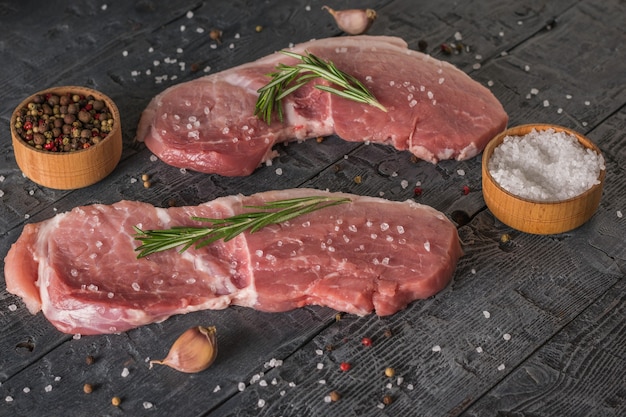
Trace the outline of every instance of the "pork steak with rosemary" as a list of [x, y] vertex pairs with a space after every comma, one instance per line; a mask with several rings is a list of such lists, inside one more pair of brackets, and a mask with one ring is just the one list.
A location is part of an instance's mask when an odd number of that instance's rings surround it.
[[[429, 297], [443, 289], [450, 281], [462, 251], [455, 226], [441, 213], [430, 207], [410, 201], [394, 202], [382, 199], [307, 189], [293, 189], [255, 194], [223, 197], [198, 206], [159, 208], [140, 202], [122, 201], [114, 204], [82, 206], [39, 223], [27, 224], [5, 259], [5, 278], [8, 291], [21, 297], [31, 313], [41, 311], [54, 326], [66, 333], [95, 334], [122, 332], [135, 327], [164, 320], [172, 315], [207, 309], [222, 309], [234, 304], [268, 312], [282, 312], [308, 305], [328, 306], [339, 311], [362, 315], [374, 312], [382, 316], [396, 313], [415, 300]], [[248, 212], [251, 207], [271, 201], [318, 196], [349, 198], [349, 202], [306, 213], [281, 223], [268, 225], [253, 233], [245, 232], [225, 241], [221, 239], [200, 248], [192, 246], [183, 252], [172, 249], [137, 258], [138, 241], [135, 226], [144, 229], [167, 229], [178, 226], [203, 226], [190, 217], [224, 218]]]
[[278, 64], [293, 65], [298, 59], [278, 52], [246, 64], [170, 87], [152, 99], [142, 114], [137, 131], [137, 140], [142, 141], [160, 159], [173, 166], [228, 176], [247, 176], [260, 165], [277, 155], [272, 146], [281, 142], [306, 139], [335, 134], [348, 141], [382, 143], [391, 145], [400, 150], [407, 150], [418, 157], [433, 163], [447, 159], [468, 159], [481, 152], [489, 140], [506, 127], [508, 117], [500, 103], [489, 90], [452, 65], [429, 56], [409, 49], [401, 38], [365, 35], [353, 37], [346, 36], [316, 40], [296, 45], [288, 51], [299, 54], [312, 53], [360, 81], [387, 111], [319, 90], [315, 85], [333, 85], [321, 77], [314, 79], [282, 99], [283, 121], [275, 111], [268, 124], [263, 117], [255, 116], [260, 89], [272, 81], [268, 74], [275, 72]]

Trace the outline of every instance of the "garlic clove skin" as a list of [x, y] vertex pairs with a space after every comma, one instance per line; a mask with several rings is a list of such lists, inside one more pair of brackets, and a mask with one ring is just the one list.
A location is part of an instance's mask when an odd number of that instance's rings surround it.
[[215, 361], [217, 354], [217, 345], [216, 328], [213, 326], [209, 327], [197, 326], [187, 330], [175, 341], [166, 357], [162, 360], [150, 360], [150, 368], [155, 364], [165, 365], [184, 373], [195, 373], [200, 372], [208, 368]]
[[336, 10], [324, 5], [322, 9], [328, 11], [334, 19], [339, 29], [350, 35], [359, 35], [365, 33], [371, 26], [377, 15], [376, 11], [372, 9], [358, 9]]

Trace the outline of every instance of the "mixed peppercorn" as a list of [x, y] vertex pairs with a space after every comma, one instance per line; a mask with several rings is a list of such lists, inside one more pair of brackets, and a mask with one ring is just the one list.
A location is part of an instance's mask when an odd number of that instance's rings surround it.
[[18, 109], [14, 124], [15, 129], [19, 136], [28, 144], [36, 149], [54, 152], [69, 152], [88, 148], [100, 142], [112, 131], [114, 124], [113, 116], [103, 100], [97, 99], [91, 95], [84, 95], [69, 93], [60, 95], [49, 93], [35, 95], [32, 100], [24, 107]]

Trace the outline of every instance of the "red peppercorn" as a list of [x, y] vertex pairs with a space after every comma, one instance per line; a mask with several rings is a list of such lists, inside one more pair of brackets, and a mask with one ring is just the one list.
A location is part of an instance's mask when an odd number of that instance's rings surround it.
[[372, 345], [372, 339], [368, 337], [363, 337], [361, 342], [362, 344], [363, 345], [368, 347]]
[[341, 372], [342, 371], [347, 371], [351, 369], [351, 364], [346, 362], [342, 362], [340, 365]]
[[466, 185], [464, 186], [463, 187], [463, 193], [464, 195], [468, 195], [470, 192], [470, 188]]
[[421, 195], [423, 191], [421, 187], [420, 188], [419, 186], [414, 188], [414, 194], [415, 196], [419, 196]]
[[85, 149], [86, 149], [90, 147], [90, 144], [89, 143], [85, 143], [81, 146]]
[[27, 121], [23, 124], [23, 128], [26, 130], [31, 130], [33, 126], [32, 123], [33, 122]]
[[87, 103], [84, 108], [85, 110], [90, 111], [93, 107], [91, 103]]

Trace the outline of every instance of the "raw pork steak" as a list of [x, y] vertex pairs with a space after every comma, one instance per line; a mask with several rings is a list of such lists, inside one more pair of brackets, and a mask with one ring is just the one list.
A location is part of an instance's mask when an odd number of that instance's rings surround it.
[[[270, 312], [280, 312], [311, 304], [328, 306], [340, 311], [363, 315], [375, 311], [380, 315], [393, 314], [414, 300], [429, 297], [446, 286], [462, 253], [456, 228], [443, 214], [430, 207], [411, 202], [391, 202], [383, 199], [305, 189], [263, 192], [246, 197], [240, 195], [225, 197], [197, 206], [164, 209], [138, 202], [123, 201], [112, 205], [82, 206], [40, 223], [26, 225], [21, 236], [11, 248], [5, 260], [5, 277], [8, 291], [21, 296], [32, 314], [40, 310], [62, 332], [88, 334], [112, 333], [163, 320], [172, 315], [205, 309], [222, 309], [232, 304]], [[244, 233], [227, 242], [219, 241], [198, 250], [192, 248], [181, 254], [173, 249], [137, 259], [135, 249], [139, 243], [134, 237], [133, 225], [146, 229], [160, 229], [183, 225], [202, 224], [190, 220], [191, 216], [221, 218], [245, 211], [244, 205], [257, 205], [263, 202], [313, 195], [333, 195], [349, 197], [352, 202], [319, 210], [277, 225], [268, 226], [252, 234]]]
[[279, 53], [224, 71], [171, 87], [155, 97], [143, 112], [137, 131], [137, 139], [144, 142], [149, 149], [165, 162], [174, 166], [229, 176], [247, 175], [275, 155], [271, 148], [277, 143], [335, 134], [348, 141], [386, 143], [434, 163], [444, 159], [467, 159], [481, 152], [492, 137], [506, 127], [508, 118], [500, 103], [490, 91], [450, 64], [409, 49], [403, 40], [392, 37], [359, 36], [322, 39], [297, 45], [290, 50], [302, 54], [307, 51], [332, 62], [340, 69], [361, 80], [389, 111], [385, 112], [366, 104], [361, 104], [318, 90], [311, 82], [284, 99], [285, 120], [281, 124], [276, 115], [270, 126], [254, 116], [258, 89], [269, 82], [268, 73], [273, 72], [277, 63], [294, 64], [296, 60]]

